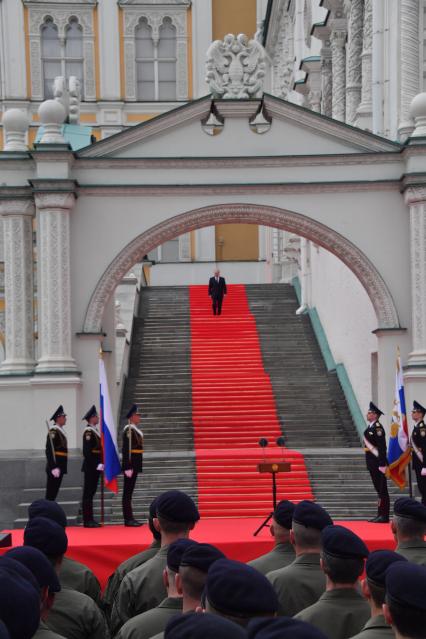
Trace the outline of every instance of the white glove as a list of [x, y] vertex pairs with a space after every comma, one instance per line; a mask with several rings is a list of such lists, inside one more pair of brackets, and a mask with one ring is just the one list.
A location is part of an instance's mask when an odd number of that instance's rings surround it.
[[55, 478], [59, 478], [61, 474], [61, 470], [57, 467], [51, 470], [51, 473]]
[[125, 470], [124, 473], [127, 478], [131, 478], [133, 475], [133, 469], [127, 469], [129, 470]]
[[384, 474], [386, 474], [386, 471], [387, 467], [385, 466], [380, 466], [379, 469], [380, 472]]
[[426, 468], [422, 468], [421, 472], [421, 476], [426, 476]]
[[100, 463], [99, 465], [98, 463], [96, 470], [98, 471], [102, 471], [100, 472], [104, 471], [104, 464]]

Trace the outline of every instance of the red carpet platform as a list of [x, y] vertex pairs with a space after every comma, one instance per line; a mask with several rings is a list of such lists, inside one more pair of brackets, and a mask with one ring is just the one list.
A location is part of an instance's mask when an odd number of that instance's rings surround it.
[[[263, 458], [257, 441], [265, 436], [274, 447], [266, 450], [267, 457], [282, 460], [282, 452], [274, 443], [281, 434], [270, 378], [264, 369], [255, 319], [250, 311], [244, 285], [229, 285], [221, 316], [213, 316], [206, 286], [190, 286], [191, 351], [193, 419], [199, 504], [202, 517], [232, 517], [265, 516], [271, 500], [271, 476], [257, 473], [256, 465]], [[313, 498], [303, 457], [300, 453], [285, 449], [285, 460], [292, 464], [291, 473], [278, 476], [278, 496], [296, 501]]]
[[[147, 526], [137, 529], [126, 528], [122, 526], [108, 526], [102, 529], [91, 530], [80, 527], [69, 527], [67, 531], [69, 542], [68, 556], [86, 564], [97, 574], [103, 588], [108, 577], [123, 560], [140, 551], [151, 543], [152, 537]], [[269, 529], [264, 528], [258, 537], [253, 537], [253, 531], [262, 521], [254, 518], [236, 519], [229, 519], [202, 520], [198, 523], [191, 536], [198, 541], [215, 544], [230, 558], [245, 562], [271, 549], [272, 545]], [[382, 548], [394, 549], [395, 545], [389, 525], [372, 524], [360, 521], [348, 522], [339, 522], [352, 530], [364, 539], [370, 550]], [[12, 530], [13, 545], [22, 545], [23, 530]], [[1, 554], [8, 549], [0, 549]]]

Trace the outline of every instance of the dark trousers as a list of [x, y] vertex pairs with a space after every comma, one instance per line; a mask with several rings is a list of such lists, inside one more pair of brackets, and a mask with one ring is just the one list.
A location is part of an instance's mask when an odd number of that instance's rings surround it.
[[46, 471], [47, 475], [46, 491], [45, 498], [46, 500], [55, 501], [59, 491], [62, 482], [63, 476], [62, 471], [59, 478], [56, 478], [52, 475], [50, 470]]
[[212, 304], [213, 314], [216, 315], [216, 314], [220, 315], [222, 307], [223, 297], [216, 297], [218, 298], [213, 297], [212, 300]]
[[388, 491], [387, 481], [386, 476], [382, 473], [376, 468], [369, 464], [368, 468], [373, 484], [378, 496], [378, 515], [389, 519], [390, 501]]
[[138, 474], [137, 472], [134, 472], [131, 478], [129, 478], [124, 474], [124, 485], [122, 501], [123, 516], [124, 520], [130, 520], [134, 519], [133, 515], [132, 504], [132, 497], [136, 482]]
[[[413, 464], [416, 475], [416, 478], [419, 491], [421, 496], [421, 500], [423, 505], [426, 505], [426, 477], [421, 475], [421, 472], [422, 468], [420, 464]], [[413, 455], [414, 457], [414, 452]]]
[[95, 469], [91, 469], [84, 472], [84, 481], [82, 502], [83, 522], [86, 523], [93, 520], [93, 499], [96, 492], [99, 480], [100, 472]]

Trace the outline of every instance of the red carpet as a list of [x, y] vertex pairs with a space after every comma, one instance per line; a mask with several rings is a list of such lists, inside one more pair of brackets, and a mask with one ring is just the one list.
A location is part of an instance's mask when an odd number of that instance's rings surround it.
[[[69, 545], [67, 555], [87, 565], [93, 570], [104, 588], [108, 577], [123, 560], [139, 552], [152, 542], [152, 537], [147, 526], [137, 529], [126, 528], [122, 526], [108, 526], [101, 529], [92, 530], [79, 527], [67, 527]], [[273, 545], [269, 530], [264, 528], [258, 537], [253, 537], [253, 531], [261, 521], [250, 519], [229, 519], [201, 520], [196, 526], [190, 536], [198, 541], [215, 544], [230, 558], [245, 562], [269, 551]], [[394, 549], [395, 545], [389, 526], [358, 521], [352, 522], [338, 522], [352, 530], [363, 538], [370, 550], [381, 548]], [[12, 530], [13, 546], [22, 545], [23, 530]], [[0, 549], [0, 555], [8, 549]]]
[[[264, 517], [271, 509], [271, 478], [270, 474], [258, 475], [257, 465], [263, 458], [258, 442], [261, 437], [266, 437], [272, 446], [266, 449], [267, 456], [277, 460], [282, 459], [282, 452], [274, 443], [281, 434], [270, 378], [264, 369], [255, 319], [250, 311], [244, 285], [229, 285], [221, 316], [213, 316], [206, 286], [190, 286], [190, 301], [192, 388], [192, 405], [198, 488], [199, 506], [202, 517]], [[285, 460], [292, 464], [291, 473], [278, 475], [278, 499], [286, 498], [296, 501], [313, 498], [303, 455], [285, 448]]]

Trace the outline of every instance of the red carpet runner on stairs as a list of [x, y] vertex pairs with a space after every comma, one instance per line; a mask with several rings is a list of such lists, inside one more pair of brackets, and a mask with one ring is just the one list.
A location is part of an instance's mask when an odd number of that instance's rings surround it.
[[[193, 424], [200, 514], [204, 517], [264, 517], [271, 511], [271, 475], [257, 473], [257, 465], [262, 459], [262, 452], [258, 444], [260, 437], [266, 437], [270, 444], [266, 450], [267, 459], [282, 460], [282, 451], [274, 443], [281, 434], [270, 378], [264, 369], [255, 319], [250, 311], [244, 285], [229, 285], [221, 316], [213, 316], [210, 298], [207, 293], [207, 286], [190, 286], [190, 303]], [[278, 475], [278, 499], [286, 498], [291, 500], [312, 499], [311, 488], [303, 457], [300, 453], [284, 449], [285, 460], [292, 464], [292, 472]]]

